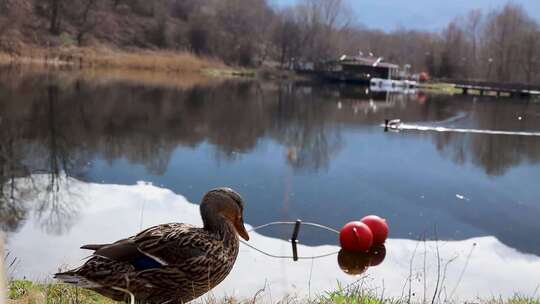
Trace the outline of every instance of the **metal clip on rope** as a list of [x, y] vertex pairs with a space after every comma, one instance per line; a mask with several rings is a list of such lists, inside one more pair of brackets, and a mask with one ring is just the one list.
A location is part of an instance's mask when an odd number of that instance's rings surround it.
[[297, 246], [298, 240], [297, 240], [300, 228], [302, 221], [298, 219], [297, 218], [295, 225], [291, 239], [292, 248], [293, 258], [294, 261], [298, 261], [298, 257]]

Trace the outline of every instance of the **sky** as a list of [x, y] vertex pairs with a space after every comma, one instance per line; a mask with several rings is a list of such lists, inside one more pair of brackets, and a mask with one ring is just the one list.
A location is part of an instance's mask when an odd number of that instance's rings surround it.
[[[443, 28], [456, 16], [465, 14], [472, 9], [480, 8], [486, 11], [496, 8], [502, 7], [509, 0], [370, 0], [348, 0], [355, 12], [358, 23], [374, 29], [381, 29], [386, 31], [390, 31], [399, 27], [410, 29], [431, 30], [437, 31]], [[512, 2], [523, 6], [528, 12], [530, 16], [540, 21], [540, 0], [512, 0]], [[272, 0], [277, 5], [282, 6], [295, 3], [298, 0]]]

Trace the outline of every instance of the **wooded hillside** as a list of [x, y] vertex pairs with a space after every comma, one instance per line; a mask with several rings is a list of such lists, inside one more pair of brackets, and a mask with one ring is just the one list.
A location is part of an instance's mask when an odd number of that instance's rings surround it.
[[[413, 71], [428, 71], [432, 76], [450, 78], [484, 79], [540, 84], [540, 28], [538, 22], [530, 17], [521, 6], [510, 3], [503, 7], [489, 11], [475, 10], [454, 20], [440, 33], [401, 29], [389, 33], [362, 27], [345, 0], [299, 0], [295, 6], [284, 8], [274, 8], [265, 0], [0, 0], [0, 50], [15, 54], [27, 46], [53, 47], [68, 46], [102, 46], [125, 49], [162, 49], [188, 51], [196, 54], [217, 58], [230, 65], [255, 66], [270, 62], [286, 67], [294, 60], [315, 61], [338, 57], [344, 54], [355, 55], [359, 54], [381, 56], [387, 61], [412, 66]], [[383, 16], [385, 12], [374, 12]]]

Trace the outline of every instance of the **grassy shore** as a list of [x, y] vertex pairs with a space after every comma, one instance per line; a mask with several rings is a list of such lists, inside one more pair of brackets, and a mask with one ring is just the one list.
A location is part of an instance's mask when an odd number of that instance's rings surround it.
[[[45, 284], [39, 284], [28, 281], [20, 280], [10, 282], [8, 290], [8, 304], [43, 304], [47, 303], [60, 304], [110, 304], [117, 303], [96, 293], [89, 291], [85, 289], [77, 288], [64, 284], [53, 283]], [[344, 289], [339, 288], [332, 292], [327, 292], [311, 299], [289, 298], [284, 299], [278, 303], [320, 304], [405, 304], [410, 302], [405, 299], [390, 299], [381, 297], [365, 291], [360, 288]], [[495, 298], [484, 300], [479, 299], [473, 302], [467, 303], [490, 304], [540, 304], [540, 298], [525, 297], [517, 295], [509, 299], [499, 299]], [[208, 297], [194, 301], [194, 303], [211, 304], [260, 303], [255, 295], [255, 298], [243, 300], [227, 298], [225, 299], [219, 299]], [[450, 301], [449, 303], [459, 303]]]
[[188, 78], [194, 79], [198, 77], [215, 78], [259, 78], [267, 80], [285, 79], [294, 80], [305, 80], [306, 78], [290, 71], [281, 70], [276, 66], [267, 66], [256, 68], [229, 67], [218, 59], [207, 57], [201, 57], [191, 53], [183, 51], [150, 50], [142, 49], [123, 50], [106, 47], [82, 47], [68, 46], [52, 48], [47, 48], [31, 46], [20, 47], [21, 51], [9, 53], [0, 51], [0, 65], [13, 65], [28, 68], [35, 68], [53, 70], [78, 71], [82, 74], [89, 75], [109, 76], [115, 78], [142, 81], [146, 83], [150, 81], [158, 84], [177, 84]]
[[73, 303], [86, 304], [100, 304], [117, 303], [96, 293], [84, 289], [76, 288], [63, 284], [36, 284], [29, 281], [18, 280], [10, 283], [8, 290], [8, 298], [7, 303], [28, 304], [40, 304], [44, 303], [67, 304]]
[[188, 88], [198, 85], [206, 85], [224, 78], [249, 77], [255, 76], [255, 71], [228, 67], [217, 59], [201, 57], [185, 52], [137, 50], [130, 51], [105, 48], [79, 48], [75, 47], [43, 48], [27, 47], [22, 52], [15, 54], [0, 53], [0, 65], [13, 67], [14, 65], [18, 70], [42, 73], [52, 71], [57, 75], [69, 78], [75, 77], [100, 82], [122, 81], [134, 83], [141, 83], [147, 85], [166, 86], [178, 88]]
[[41, 48], [28, 46], [15, 53], [0, 52], [0, 65], [16, 65], [76, 70], [95, 71], [113, 71], [157, 73], [180, 76], [192, 74], [198, 74], [206, 76], [254, 76], [254, 71], [229, 67], [217, 59], [197, 56], [189, 52], [177, 51], [149, 50], [136, 49], [132, 50], [124, 50], [101, 47], [73, 47]]
[[461, 93], [461, 89], [456, 89], [454, 85], [452, 84], [441, 82], [429, 82], [427, 83], [420, 83], [418, 88], [422, 89], [422, 91], [440, 94], [447, 94], [452, 95]]

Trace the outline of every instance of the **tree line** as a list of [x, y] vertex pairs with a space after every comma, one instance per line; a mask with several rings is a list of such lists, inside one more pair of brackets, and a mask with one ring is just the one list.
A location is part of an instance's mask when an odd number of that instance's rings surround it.
[[363, 27], [354, 15], [347, 0], [298, 0], [294, 5], [286, 7], [273, 7], [267, 0], [10, 0], [0, 0], [0, 42], [19, 28], [22, 34], [16, 37], [26, 42], [51, 45], [69, 42], [80, 45], [109, 44], [122, 47], [152, 48], [185, 50], [204, 56], [217, 57], [229, 65], [256, 66], [271, 64], [285, 68], [295, 60], [316, 61], [337, 58], [343, 54], [354, 55], [360, 54], [384, 57], [386, 61], [404, 65], [409, 64], [415, 72], [425, 71], [435, 77], [530, 83], [540, 84], [540, 25], [520, 5], [510, 2], [502, 7], [486, 11], [476, 9], [454, 19], [440, 32], [400, 29], [389, 32]]

